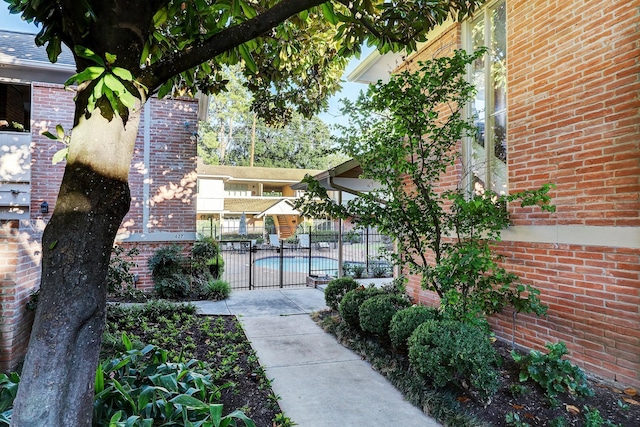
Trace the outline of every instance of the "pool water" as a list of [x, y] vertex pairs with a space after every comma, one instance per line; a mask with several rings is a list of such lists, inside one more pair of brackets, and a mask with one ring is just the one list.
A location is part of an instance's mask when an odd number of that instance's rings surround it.
[[[325, 257], [311, 256], [311, 270], [312, 274], [322, 274], [333, 275], [337, 274], [338, 264], [337, 260]], [[282, 263], [283, 271], [290, 272], [299, 272], [304, 273], [309, 271], [309, 257], [302, 257], [284, 256], [282, 259]], [[255, 265], [259, 267], [275, 270], [280, 270], [280, 257], [276, 256], [272, 256], [259, 259], [255, 261]]]

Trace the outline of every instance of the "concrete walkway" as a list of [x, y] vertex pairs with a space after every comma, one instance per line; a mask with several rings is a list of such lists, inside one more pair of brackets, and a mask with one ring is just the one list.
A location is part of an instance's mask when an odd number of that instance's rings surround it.
[[332, 335], [326, 333], [311, 320], [309, 313], [325, 308], [323, 291], [317, 289], [304, 288], [281, 290], [235, 291], [227, 300], [216, 302], [201, 301], [195, 303], [203, 314], [218, 315], [237, 315], [269, 378], [273, 379], [272, 387], [279, 400], [283, 412], [301, 427], [365, 426], [399, 425], [417, 427], [425, 426], [434, 427], [441, 425], [404, 400], [402, 395], [382, 376], [356, 354], [339, 344]]

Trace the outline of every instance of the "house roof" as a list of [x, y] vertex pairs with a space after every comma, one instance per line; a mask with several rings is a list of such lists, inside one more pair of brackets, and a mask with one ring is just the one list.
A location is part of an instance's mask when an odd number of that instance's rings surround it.
[[[409, 54], [405, 52], [392, 52], [381, 55], [376, 49], [360, 62], [347, 77], [348, 81], [368, 84], [369, 83], [375, 83], [380, 80], [384, 81], [388, 81], [392, 73], [404, 62], [416, 56], [420, 51], [428, 46], [430, 42], [426, 41], [417, 44], [417, 49]], [[429, 40], [435, 40], [439, 37], [454, 23], [450, 16], [445, 22], [437, 26], [430, 31], [427, 36]]]
[[248, 181], [258, 181], [290, 183], [300, 182], [307, 174], [314, 176], [323, 170], [280, 168], [254, 167], [240, 166], [218, 165], [205, 165], [200, 158], [198, 160], [197, 172], [199, 177], [212, 177], [221, 178], [225, 180]]
[[283, 200], [280, 198], [273, 199], [257, 198], [250, 198], [247, 197], [243, 198], [225, 198], [224, 203], [224, 212], [233, 214], [245, 212], [246, 213], [255, 215], [260, 214]]
[[7, 82], [23, 84], [34, 82], [41, 82], [63, 84], [76, 70], [73, 56], [69, 49], [64, 45], [56, 63], [50, 63], [44, 46], [38, 47], [35, 42], [35, 34], [0, 30], [0, 79]]
[[73, 56], [71, 52], [66, 46], [62, 45], [62, 51], [58, 58], [57, 62], [53, 64], [49, 61], [46, 50], [44, 46], [37, 46], [35, 42], [35, 34], [10, 31], [0, 30], [0, 63], [24, 63], [35, 62], [47, 64], [52, 68], [68, 67], [69, 66], [75, 68], [75, 64]]

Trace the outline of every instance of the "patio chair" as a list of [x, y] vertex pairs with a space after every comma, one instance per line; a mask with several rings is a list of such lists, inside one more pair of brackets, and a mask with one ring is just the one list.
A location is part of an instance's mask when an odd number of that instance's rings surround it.
[[280, 245], [279, 236], [278, 234], [270, 234], [269, 237], [269, 245], [270, 247], [278, 250], [280, 249]]
[[298, 234], [298, 238], [299, 248], [302, 249], [309, 249], [311, 245], [310, 240], [310, 235], [308, 234]]

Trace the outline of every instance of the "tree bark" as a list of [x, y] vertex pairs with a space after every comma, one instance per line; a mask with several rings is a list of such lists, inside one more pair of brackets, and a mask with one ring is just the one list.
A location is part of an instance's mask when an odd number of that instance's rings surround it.
[[54, 212], [45, 230], [42, 241], [43, 251], [42, 275], [39, 301], [12, 418], [12, 426], [90, 426], [92, 421], [93, 387], [105, 321], [107, 292], [106, 279], [112, 246], [119, 226], [129, 209], [130, 201], [128, 174], [140, 118], [139, 111], [131, 113], [126, 128], [118, 117], [109, 122], [96, 109], [89, 119], [82, 117], [74, 128], [66, 166]]

